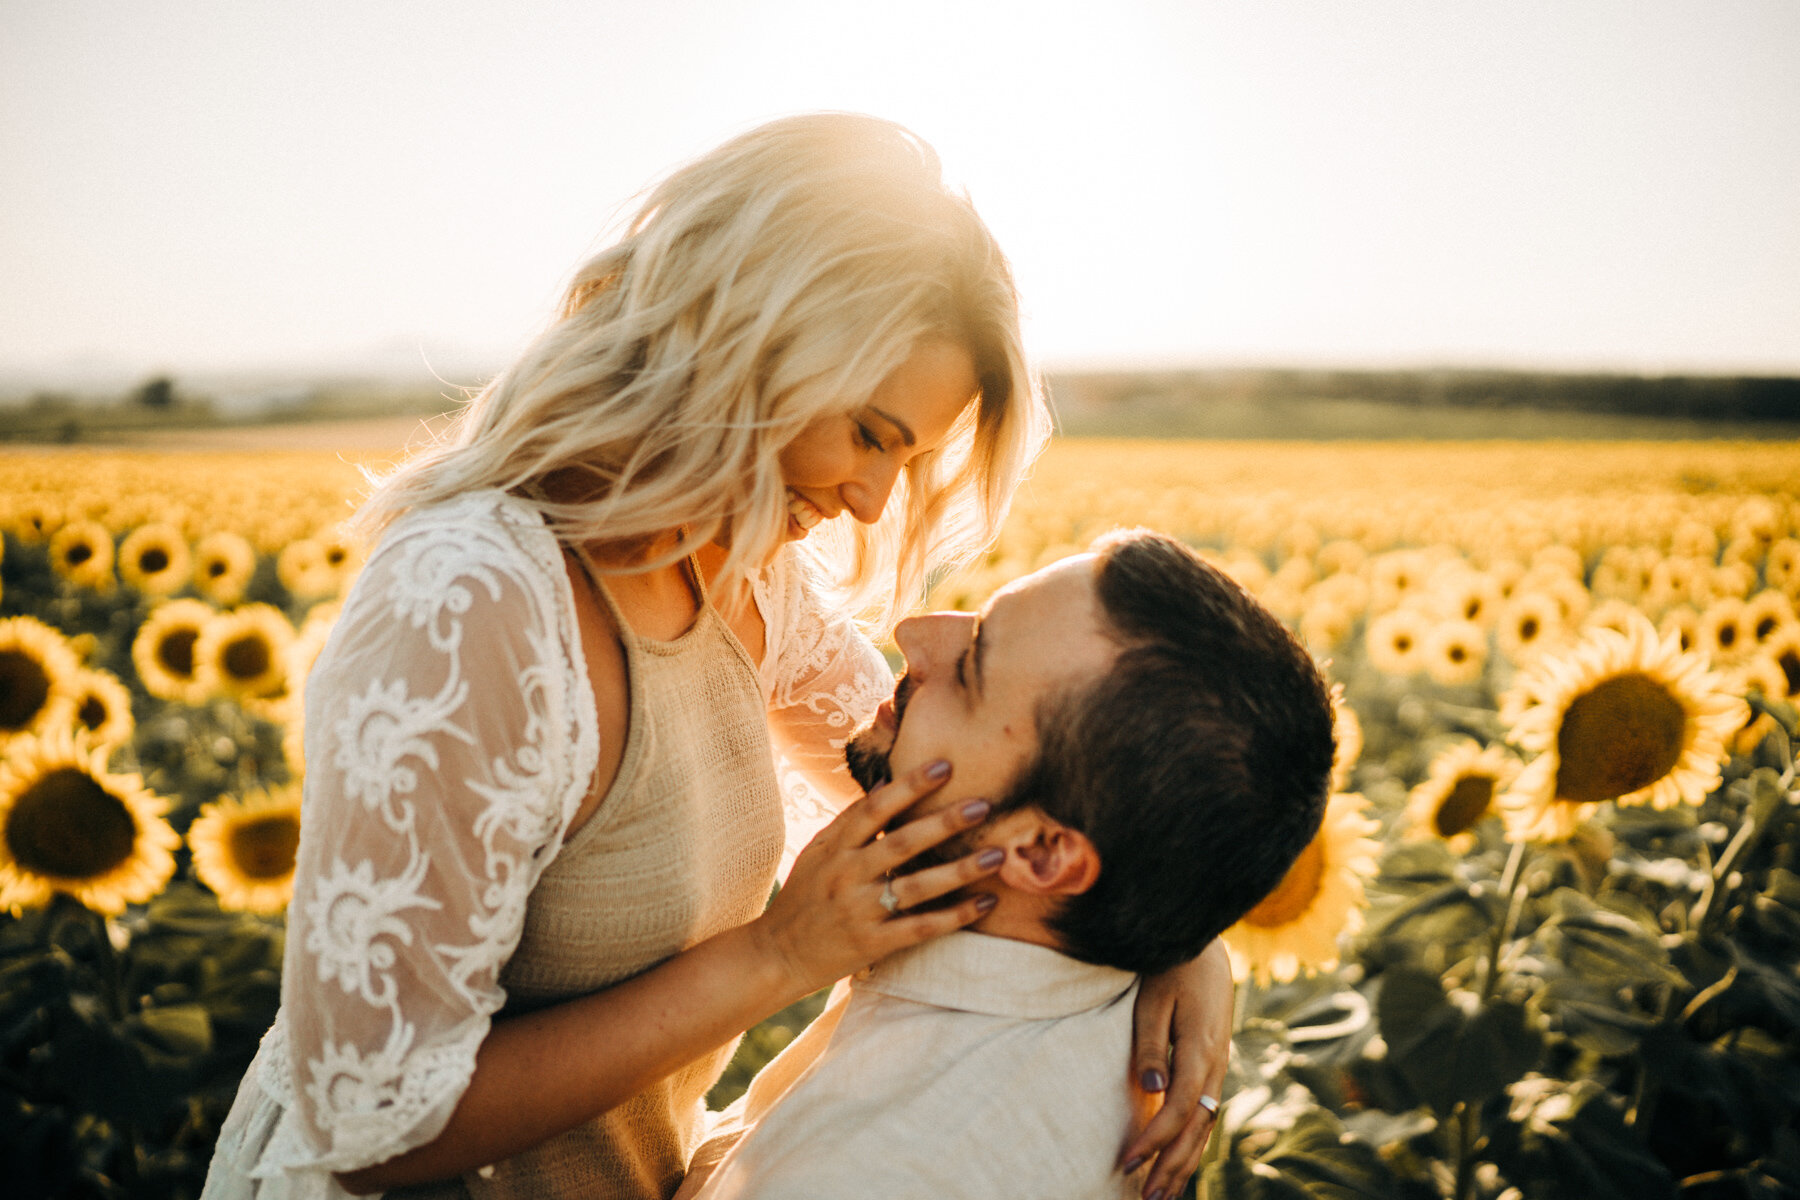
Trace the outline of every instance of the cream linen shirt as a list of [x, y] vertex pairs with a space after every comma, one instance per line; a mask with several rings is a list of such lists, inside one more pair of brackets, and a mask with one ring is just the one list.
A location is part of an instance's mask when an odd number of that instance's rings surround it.
[[[1083, 963], [1046, 947], [966, 931], [952, 933], [885, 960], [836, 992], [825, 1013], [766, 1069], [695, 1161], [695, 1175], [680, 1195], [715, 1200], [998, 1200], [1077, 1200], [1133, 1196], [1136, 1183], [1115, 1168], [1135, 1115], [1128, 1071], [1137, 975]], [[709, 1177], [705, 1167], [725, 1155]]]

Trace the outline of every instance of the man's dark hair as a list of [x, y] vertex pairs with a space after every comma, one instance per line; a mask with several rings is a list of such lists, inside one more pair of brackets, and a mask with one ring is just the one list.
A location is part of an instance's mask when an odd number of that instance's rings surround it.
[[1067, 953], [1083, 960], [1151, 974], [1190, 959], [1273, 890], [1321, 825], [1334, 749], [1332, 708], [1326, 684], [1308, 654], [1273, 616], [1234, 582], [1175, 539], [1140, 529], [1110, 535], [1097, 544], [1096, 592], [1109, 633], [1122, 646], [1112, 669], [1093, 684], [1049, 700], [1039, 713], [1040, 749], [995, 811], [1034, 806], [1093, 841], [1102, 862], [1097, 883], [1085, 893], [1070, 898], [1049, 923]]

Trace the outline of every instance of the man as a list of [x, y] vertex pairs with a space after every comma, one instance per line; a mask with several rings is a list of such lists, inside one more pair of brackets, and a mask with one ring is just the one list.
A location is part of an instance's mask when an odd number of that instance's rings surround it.
[[1329, 694], [1313, 663], [1277, 621], [1237, 586], [1173, 539], [1141, 531], [1116, 536], [1000, 590], [980, 616], [946, 612], [905, 620], [895, 632], [907, 666], [895, 696], [846, 749], [852, 770], [866, 788], [940, 757], [956, 764], [953, 780], [907, 815], [988, 798], [990, 820], [932, 856], [938, 862], [982, 848], [1003, 857], [997, 873], [973, 885], [998, 899], [978, 923], [866, 969], [753, 1084], [739, 1119], [751, 1129], [707, 1177], [732, 1134], [704, 1148], [681, 1195], [723, 1200], [872, 1197], [1071, 1198], [1135, 1195], [1136, 1182], [1115, 1164], [1134, 1117], [1119, 1065], [1129, 1057], [1136, 976], [1189, 960], [1272, 889], [1318, 829], [1333, 753]]

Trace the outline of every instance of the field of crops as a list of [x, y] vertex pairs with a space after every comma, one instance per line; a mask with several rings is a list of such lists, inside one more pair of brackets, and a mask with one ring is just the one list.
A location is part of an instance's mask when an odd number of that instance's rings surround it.
[[[1791, 750], [1800, 680], [1800, 455], [1791, 443], [1220, 443], [1064, 441], [1050, 449], [988, 557], [937, 584], [933, 605], [973, 607], [997, 586], [1121, 524], [1163, 528], [1200, 548], [1295, 630], [1341, 686], [1339, 775], [1324, 829], [1279, 887], [1227, 935], [1243, 978], [1233, 1070], [1203, 1181], [1212, 1196], [1752, 1196], [1800, 1188], [1800, 810]], [[26, 1195], [195, 1196], [220, 1119], [277, 1001], [284, 907], [300, 825], [299, 696], [360, 555], [338, 530], [361, 481], [335, 454], [18, 453], [0, 466], [0, 1155]], [[789, 1015], [746, 1038], [732, 1086], [793, 1034]]]

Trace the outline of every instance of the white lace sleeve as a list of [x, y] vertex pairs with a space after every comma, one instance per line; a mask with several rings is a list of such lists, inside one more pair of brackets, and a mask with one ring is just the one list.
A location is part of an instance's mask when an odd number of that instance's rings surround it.
[[552, 858], [595, 768], [596, 729], [560, 558], [534, 514], [502, 496], [488, 492], [397, 523], [370, 558], [308, 683], [303, 831], [284, 971], [282, 1014], [288, 1079], [273, 1081], [293, 1136], [266, 1151], [254, 1174], [357, 1169], [424, 1143], [440, 1132], [472, 1076], [475, 1054], [504, 998], [497, 975], [518, 942], [529, 893]]
[[818, 597], [801, 559], [790, 547], [755, 582], [756, 601], [765, 618], [766, 636], [762, 673], [787, 818], [787, 844], [781, 871], [783, 879], [796, 854], [845, 805], [862, 794], [844, 765], [843, 748], [850, 735], [872, 717], [877, 706], [893, 692], [894, 676], [882, 654], [848, 616], [830, 610]]

